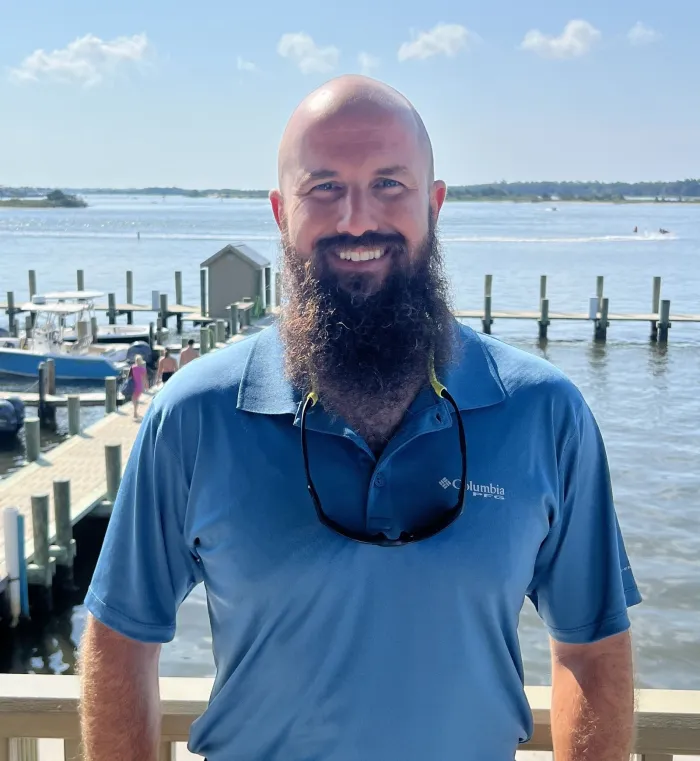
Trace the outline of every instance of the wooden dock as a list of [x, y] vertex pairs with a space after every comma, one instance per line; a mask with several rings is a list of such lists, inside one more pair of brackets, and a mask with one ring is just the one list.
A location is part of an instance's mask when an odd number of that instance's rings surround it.
[[[38, 406], [40, 402], [40, 394], [37, 392], [24, 392], [0, 391], [0, 400], [7, 399], [11, 397], [20, 399], [25, 405], [32, 406]], [[79, 402], [81, 407], [105, 406], [107, 397], [106, 393], [100, 392], [79, 393]], [[44, 402], [51, 407], [58, 407], [62, 408], [68, 406], [68, 397], [63, 395], [55, 395], [49, 394], [44, 397]], [[121, 393], [117, 393], [117, 404], [121, 405], [125, 402], [125, 398]]]

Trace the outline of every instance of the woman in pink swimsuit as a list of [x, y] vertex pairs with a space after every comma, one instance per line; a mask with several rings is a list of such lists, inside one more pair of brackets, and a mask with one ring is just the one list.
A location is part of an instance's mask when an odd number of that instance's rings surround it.
[[130, 371], [133, 379], [134, 386], [132, 395], [133, 407], [133, 414], [134, 420], [138, 420], [138, 405], [140, 397], [146, 389], [148, 385], [147, 369], [143, 358], [138, 354]]

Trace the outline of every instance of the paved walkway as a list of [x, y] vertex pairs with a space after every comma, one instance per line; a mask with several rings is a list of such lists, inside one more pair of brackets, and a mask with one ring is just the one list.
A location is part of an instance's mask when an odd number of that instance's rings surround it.
[[[0, 514], [5, 507], [14, 506], [25, 516], [25, 541], [27, 558], [33, 551], [31, 501], [31, 495], [49, 494], [53, 502], [53, 480], [67, 478], [71, 480], [71, 516], [74, 523], [106, 494], [106, 473], [104, 445], [120, 443], [122, 448], [122, 464], [126, 463], [139, 427], [139, 421], [134, 421], [131, 404], [105, 417], [79, 435], [72, 437], [49, 452], [41, 455], [38, 461], [25, 466], [15, 473], [0, 482]], [[0, 519], [0, 591], [4, 588], [7, 575], [5, 567], [4, 536], [4, 523]], [[139, 406], [139, 414], [143, 416], [154, 395], [146, 391]], [[49, 536], [53, 538], [55, 529], [53, 509], [50, 513]]]

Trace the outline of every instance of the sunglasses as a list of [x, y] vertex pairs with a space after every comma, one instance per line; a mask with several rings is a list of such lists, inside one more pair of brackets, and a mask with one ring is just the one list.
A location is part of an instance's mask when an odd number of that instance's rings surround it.
[[430, 376], [430, 383], [437, 396], [449, 402], [455, 411], [458, 428], [462, 465], [460, 486], [456, 506], [443, 512], [433, 521], [411, 531], [403, 531], [398, 538], [393, 539], [380, 532], [375, 534], [368, 534], [352, 531], [344, 527], [325, 513], [310, 473], [306, 431], [306, 419], [308, 410], [318, 402], [318, 394], [312, 390], [307, 396], [301, 413], [301, 441], [307, 487], [320, 522], [335, 533], [355, 542], [385, 547], [402, 546], [431, 538], [438, 534], [457, 520], [463, 512], [467, 479], [467, 451], [466, 438], [459, 408], [450, 393], [437, 379], [434, 368], [431, 363]]

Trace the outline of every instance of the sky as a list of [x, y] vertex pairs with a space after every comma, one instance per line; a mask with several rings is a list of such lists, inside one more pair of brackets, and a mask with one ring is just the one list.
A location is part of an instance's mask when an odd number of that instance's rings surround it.
[[276, 153], [284, 125], [300, 99], [327, 80], [342, 73], [366, 73], [393, 86], [409, 98], [423, 117], [434, 144], [437, 174], [449, 184], [536, 180], [669, 180], [700, 176], [700, 59], [697, 55], [700, 3], [695, 0], [478, 0], [355, 0], [351, 3], [207, 0], [120, 0], [119, 4], [87, 0], [0, 0], [0, 184], [60, 187], [160, 187], [268, 189], [276, 185]]

